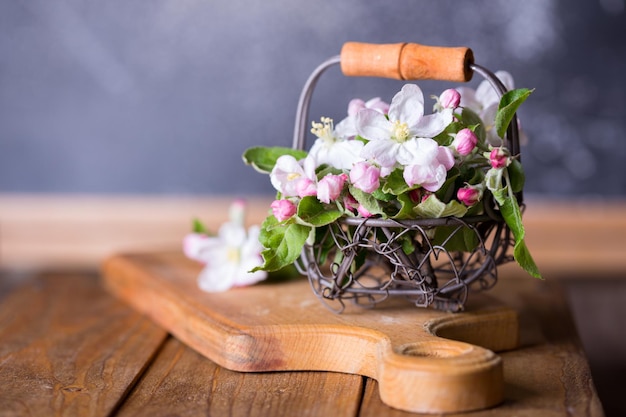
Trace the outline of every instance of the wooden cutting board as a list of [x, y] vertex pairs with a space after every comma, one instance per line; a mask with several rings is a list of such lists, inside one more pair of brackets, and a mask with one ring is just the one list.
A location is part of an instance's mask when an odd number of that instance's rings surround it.
[[225, 368], [245, 372], [308, 370], [330, 371], [364, 375], [377, 380], [382, 400], [389, 406], [408, 411], [433, 413], [466, 411], [492, 407], [503, 400], [502, 360], [492, 351], [510, 350], [518, 346], [518, 319], [515, 311], [482, 294], [472, 294], [465, 313], [449, 313], [416, 307], [402, 299], [390, 300], [371, 309], [349, 307], [341, 314], [332, 313], [314, 295], [306, 279], [299, 278], [279, 283], [266, 282], [255, 286], [235, 289], [221, 293], [204, 293], [197, 288], [196, 279], [201, 266], [178, 253], [139, 253], [115, 255], [103, 263], [103, 282], [112, 293], [146, 315], [195, 350]]

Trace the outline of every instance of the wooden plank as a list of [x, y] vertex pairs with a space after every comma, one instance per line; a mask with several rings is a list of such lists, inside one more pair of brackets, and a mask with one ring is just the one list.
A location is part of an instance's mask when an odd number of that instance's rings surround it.
[[15, 416], [106, 416], [114, 409], [147, 365], [155, 352], [165, 339], [166, 333], [151, 322], [112, 297], [103, 290], [96, 274], [75, 273], [50, 273], [26, 277], [4, 297], [0, 306], [0, 415]]
[[[510, 349], [518, 345], [517, 316], [514, 311], [489, 298], [473, 297], [481, 302], [469, 307], [466, 313], [453, 314], [430, 309], [419, 309], [403, 299], [390, 300], [374, 310], [354, 308], [340, 315], [330, 312], [315, 297], [305, 279], [238, 289], [222, 293], [208, 294], [199, 290], [195, 281], [202, 266], [187, 259], [180, 252], [119, 255], [107, 260], [103, 269], [107, 286], [118, 296], [149, 316], [181, 340], [215, 362], [229, 369], [243, 371], [327, 370], [368, 376], [379, 380], [381, 395], [386, 403], [401, 409], [415, 411], [459, 411], [489, 407], [500, 401], [502, 396], [502, 372], [500, 360], [494, 353], [477, 345], [495, 349]], [[442, 339], [438, 334], [464, 342]]]
[[[535, 417], [580, 416], [599, 417], [604, 416], [576, 330], [563, 293], [556, 284], [520, 279], [511, 280], [494, 288], [494, 293], [521, 309], [521, 345], [519, 349], [500, 353], [504, 364], [505, 398], [502, 404], [493, 409], [454, 415], [461, 417], [496, 416], [509, 417]], [[360, 416], [365, 417], [387, 416], [391, 417], [414, 416], [388, 407], [380, 399], [375, 381], [371, 380], [366, 386]]]
[[192, 350], [174, 338], [170, 338], [149, 369], [138, 383], [116, 415], [120, 417], [129, 416], [226, 416], [266, 416], [270, 417], [291, 416], [355, 416], [359, 408], [364, 379], [360, 376], [326, 372], [298, 372], [244, 373], [234, 372], [221, 367]]

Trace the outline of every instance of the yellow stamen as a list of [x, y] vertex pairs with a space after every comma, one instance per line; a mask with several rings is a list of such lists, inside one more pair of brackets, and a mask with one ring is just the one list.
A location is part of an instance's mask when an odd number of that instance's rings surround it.
[[396, 120], [393, 127], [392, 134], [392, 138], [398, 142], [404, 142], [409, 139], [410, 133], [408, 125], [397, 120]]
[[328, 141], [333, 141], [334, 139], [333, 135], [334, 131], [334, 126], [333, 119], [326, 117], [322, 117], [321, 122], [312, 122], [312, 126], [311, 133], [318, 137]]
[[227, 258], [229, 262], [234, 263], [238, 263], [240, 259], [240, 253], [238, 249], [239, 248], [229, 247], [227, 251]]

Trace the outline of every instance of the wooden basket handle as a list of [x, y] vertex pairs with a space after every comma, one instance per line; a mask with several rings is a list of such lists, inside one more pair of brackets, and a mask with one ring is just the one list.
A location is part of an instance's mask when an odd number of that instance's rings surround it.
[[342, 47], [340, 59], [341, 68], [344, 75], [349, 76], [369, 76], [408, 80], [428, 79], [461, 82], [466, 82], [472, 79], [473, 72], [470, 66], [474, 63], [473, 51], [466, 47], [441, 47], [427, 46], [415, 43], [375, 44], [352, 42], [347, 42]]

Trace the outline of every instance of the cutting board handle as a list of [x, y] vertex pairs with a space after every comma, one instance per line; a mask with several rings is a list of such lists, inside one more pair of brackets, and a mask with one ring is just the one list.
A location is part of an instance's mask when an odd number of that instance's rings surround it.
[[348, 42], [343, 45], [341, 52], [341, 68], [344, 75], [351, 76], [369, 76], [408, 80], [430, 79], [460, 82], [468, 82], [472, 77], [473, 72], [470, 67], [474, 60], [472, 49], [465, 47], [445, 47], [427, 46], [415, 43], [375, 44], [355, 42]]

